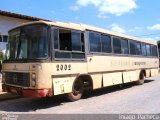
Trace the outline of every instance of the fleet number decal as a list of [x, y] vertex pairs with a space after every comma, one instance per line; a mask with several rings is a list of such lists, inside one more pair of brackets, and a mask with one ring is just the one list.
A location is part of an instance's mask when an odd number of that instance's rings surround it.
[[71, 70], [71, 65], [69, 64], [68, 66], [67, 64], [63, 65], [61, 64], [60, 66], [59, 64], [56, 66], [57, 70], [57, 71], [61, 71], [66, 70], [64, 71], [69, 70]]

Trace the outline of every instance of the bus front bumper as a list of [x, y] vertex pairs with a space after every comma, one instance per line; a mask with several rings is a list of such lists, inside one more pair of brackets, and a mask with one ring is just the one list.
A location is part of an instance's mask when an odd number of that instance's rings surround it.
[[52, 96], [51, 91], [50, 89], [25, 89], [20, 87], [16, 87], [3, 84], [2, 83], [2, 88], [3, 92], [7, 92], [23, 96], [24, 97], [48, 97]]

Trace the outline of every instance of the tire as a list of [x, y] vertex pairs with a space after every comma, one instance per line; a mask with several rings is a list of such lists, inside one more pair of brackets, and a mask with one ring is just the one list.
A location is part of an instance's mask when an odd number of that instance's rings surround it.
[[139, 85], [143, 85], [144, 83], [144, 79], [145, 77], [144, 72], [141, 72], [139, 76], [139, 80], [135, 82]]
[[67, 94], [67, 97], [69, 101], [73, 102], [78, 100], [81, 99], [83, 93], [84, 87], [83, 81], [78, 79], [78, 80], [75, 81], [72, 88], [72, 92]]

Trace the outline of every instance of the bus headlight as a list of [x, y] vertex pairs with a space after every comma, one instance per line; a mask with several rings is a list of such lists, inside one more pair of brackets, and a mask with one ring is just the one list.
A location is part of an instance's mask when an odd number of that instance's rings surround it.
[[31, 83], [32, 87], [35, 87], [36, 85], [36, 74], [34, 73], [32, 73], [31, 78]]

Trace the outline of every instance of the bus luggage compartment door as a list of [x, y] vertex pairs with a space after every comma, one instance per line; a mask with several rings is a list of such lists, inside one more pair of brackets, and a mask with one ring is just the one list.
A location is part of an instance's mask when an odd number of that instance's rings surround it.
[[72, 92], [72, 86], [73, 82], [72, 84], [71, 79], [70, 77], [66, 77], [62, 78], [53, 78], [52, 81], [53, 85], [53, 89], [54, 95], [57, 95], [67, 93]]

